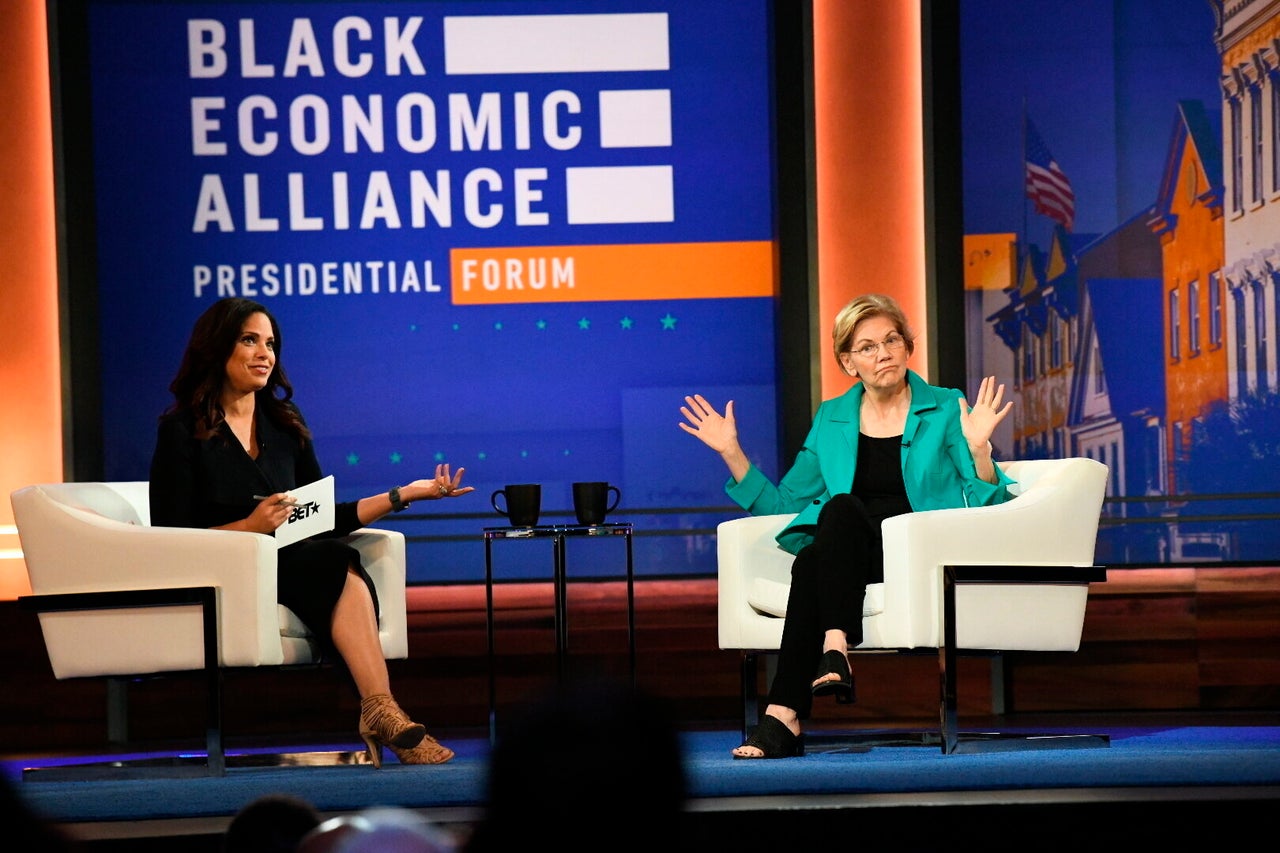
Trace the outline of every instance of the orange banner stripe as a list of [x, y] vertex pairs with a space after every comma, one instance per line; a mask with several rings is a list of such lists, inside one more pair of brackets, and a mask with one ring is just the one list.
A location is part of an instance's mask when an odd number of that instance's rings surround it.
[[450, 258], [452, 303], [458, 305], [676, 299], [773, 296], [775, 292], [775, 255], [772, 241], [751, 242], [518, 247], [452, 250]]

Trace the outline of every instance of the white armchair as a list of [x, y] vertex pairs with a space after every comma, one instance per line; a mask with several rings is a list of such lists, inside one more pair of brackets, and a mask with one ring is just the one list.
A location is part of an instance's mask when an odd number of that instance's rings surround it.
[[[95, 676], [128, 677], [155, 673], [204, 670], [209, 677], [210, 711], [208, 770], [220, 773], [224, 767], [219, 696], [221, 668], [305, 664], [319, 661], [319, 653], [301, 620], [276, 600], [276, 542], [271, 536], [254, 533], [150, 526], [148, 482], [44, 483], [20, 488], [10, 495], [33, 595], [22, 602], [37, 612], [54, 676], [58, 679]], [[408, 656], [405, 539], [399, 532], [364, 527], [347, 538], [361, 553], [380, 600], [380, 641], [386, 659], [402, 659]]]
[[[1105, 581], [1105, 570], [1092, 566], [1107, 477], [1107, 466], [1087, 458], [1000, 462], [1002, 469], [1018, 483], [1010, 489], [1017, 497], [997, 506], [914, 512], [887, 519], [883, 524], [884, 582], [868, 585], [863, 612], [863, 640], [856, 650], [938, 649], [942, 676], [942, 745], [945, 752], [958, 751], [960, 738], [955, 729], [955, 653], [959, 650], [1014, 651], [1076, 651], [1080, 645], [1089, 582]], [[794, 557], [777, 546], [774, 537], [793, 515], [770, 515], [728, 520], [718, 526], [718, 627], [720, 648], [743, 651], [744, 733], [758, 713], [756, 658], [779, 649]], [[1096, 745], [1075, 740], [1069, 745]]]

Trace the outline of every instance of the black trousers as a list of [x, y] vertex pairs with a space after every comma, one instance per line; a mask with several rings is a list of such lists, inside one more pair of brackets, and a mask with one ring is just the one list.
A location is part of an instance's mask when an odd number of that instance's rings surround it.
[[874, 519], [861, 499], [849, 493], [832, 496], [820, 513], [813, 541], [799, 552], [793, 563], [789, 597], [775, 676], [768, 694], [769, 703], [788, 707], [796, 711], [801, 719], [808, 719], [812, 708], [812, 683], [818, 674], [825, 631], [835, 628], [845, 630], [850, 648], [862, 642], [862, 608], [867, 584], [883, 580], [883, 552], [879, 517]]

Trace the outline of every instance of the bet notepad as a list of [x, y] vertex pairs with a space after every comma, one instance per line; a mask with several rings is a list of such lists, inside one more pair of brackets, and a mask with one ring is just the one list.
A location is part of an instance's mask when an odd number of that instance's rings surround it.
[[297, 503], [286, 520], [275, 532], [278, 547], [282, 548], [307, 537], [333, 530], [336, 518], [335, 503], [335, 478], [331, 475], [304, 486], [290, 490], [289, 494]]

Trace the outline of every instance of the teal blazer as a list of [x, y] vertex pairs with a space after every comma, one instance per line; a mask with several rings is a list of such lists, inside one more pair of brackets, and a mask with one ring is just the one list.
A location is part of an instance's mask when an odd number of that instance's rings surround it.
[[[752, 515], [798, 513], [776, 538], [782, 548], [794, 554], [812, 541], [820, 511], [832, 495], [851, 491], [858, 451], [860, 406], [865, 389], [860, 381], [844, 394], [821, 403], [796, 462], [776, 486], [752, 464], [740, 483], [730, 478], [726, 486], [727, 495]], [[999, 483], [990, 483], [978, 477], [974, 460], [961, 429], [958, 401], [964, 397], [960, 390], [932, 386], [910, 369], [907, 374], [912, 396], [902, 440], [901, 462], [908, 501], [914, 511], [1000, 504], [1011, 498], [1007, 487], [1014, 482], [997, 467]]]

